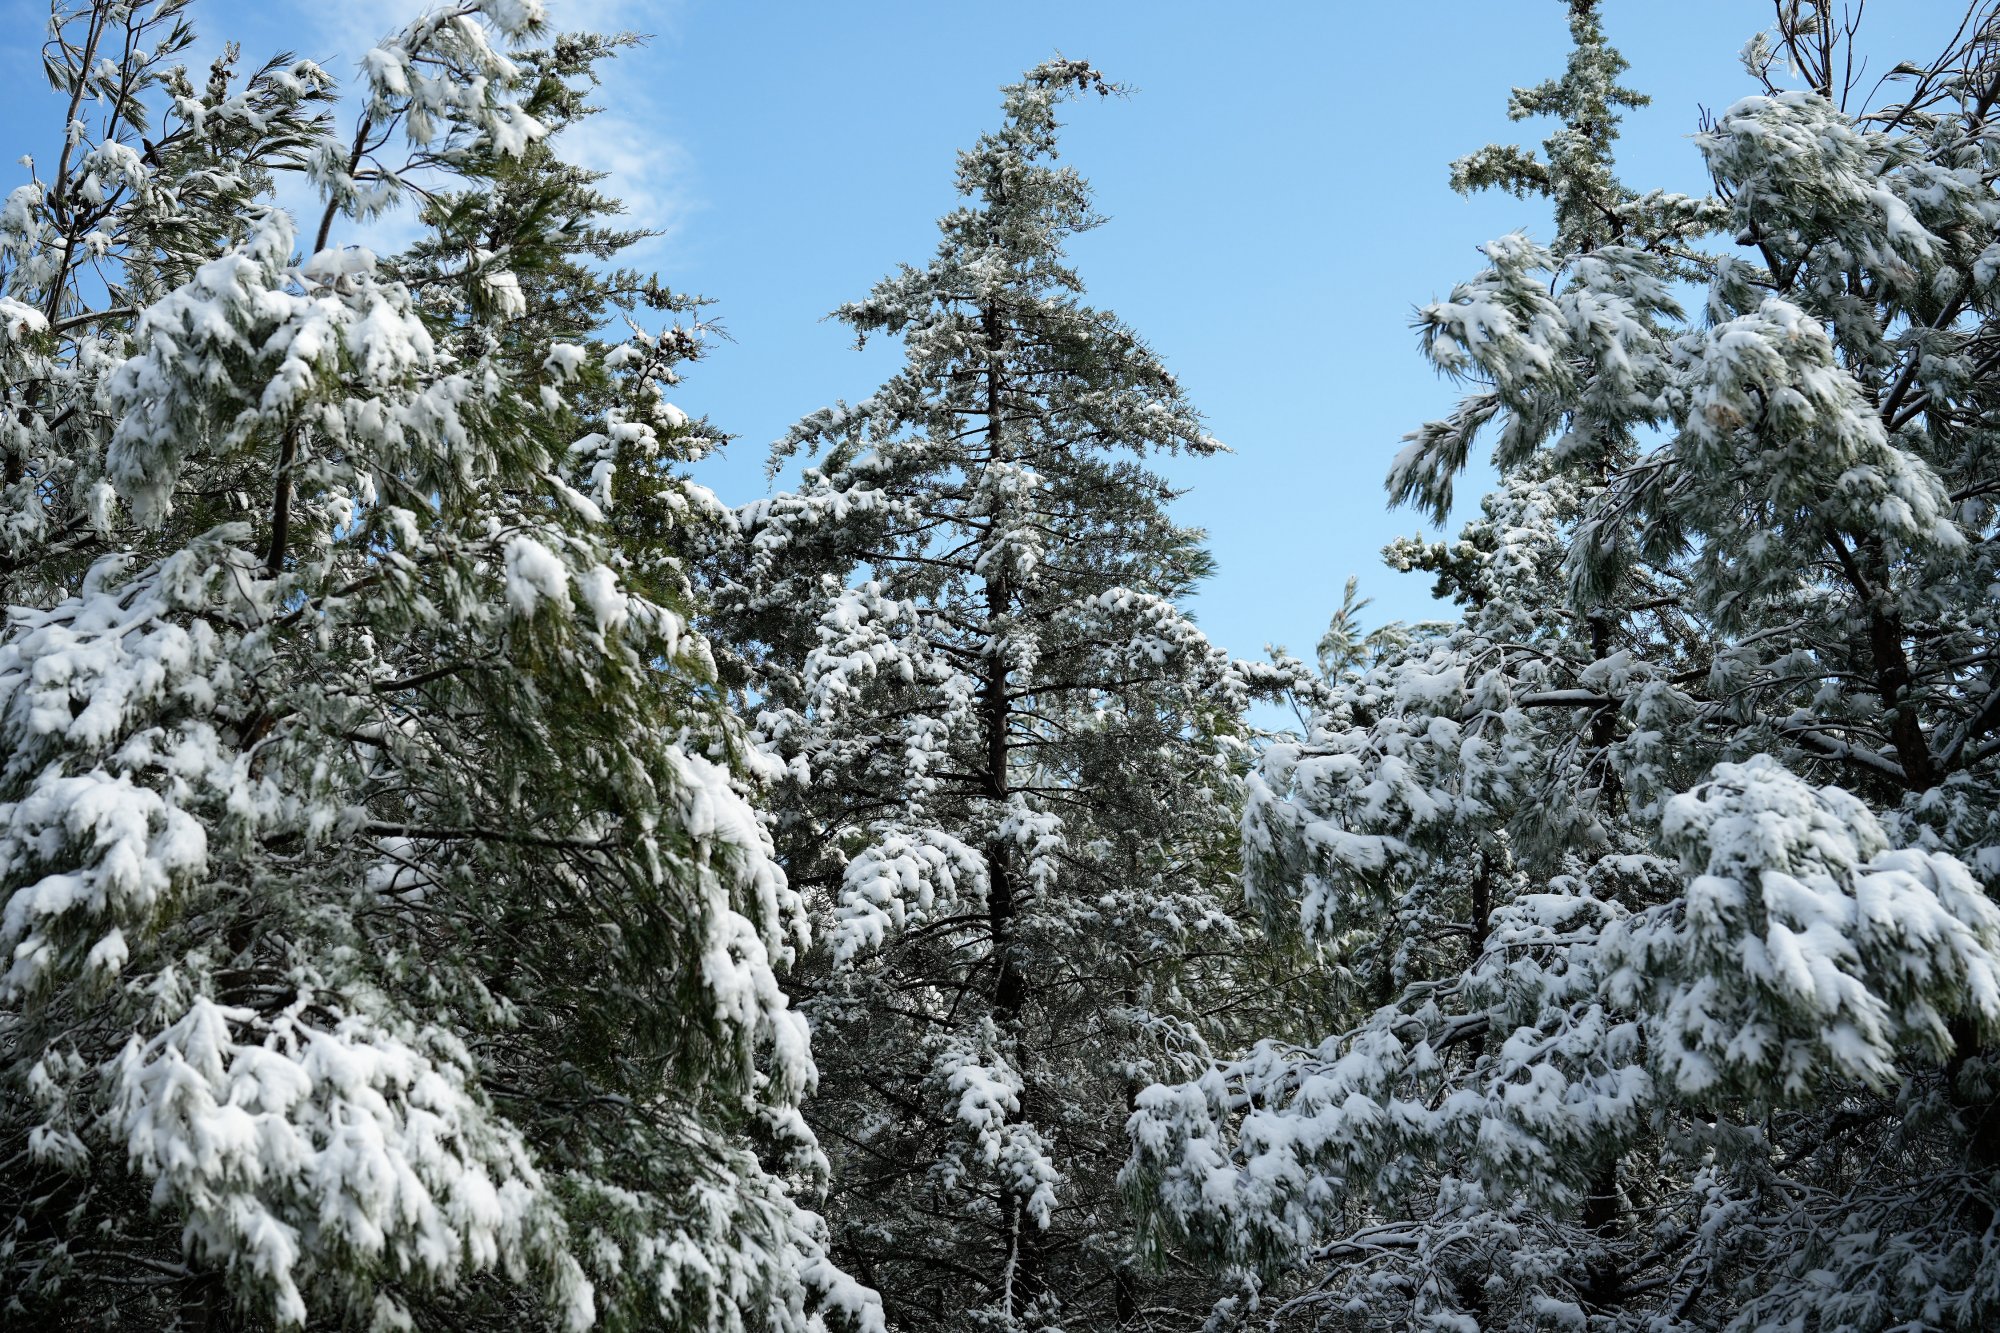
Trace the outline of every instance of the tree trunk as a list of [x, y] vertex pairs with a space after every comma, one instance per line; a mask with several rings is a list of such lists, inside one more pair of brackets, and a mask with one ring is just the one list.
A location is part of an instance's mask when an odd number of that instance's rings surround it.
[[[1011, 846], [1005, 838], [994, 837], [985, 849], [988, 875], [988, 920], [996, 969], [990, 1006], [993, 1021], [1002, 1034], [1016, 1038], [1012, 1055], [1023, 1086], [1016, 1122], [1027, 1119], [1027, 1082], [1019, 1027], [1027, 996], [1027, 983], [1017, 956], [1014, 933], [1016, 911]], [[1004, 806], [1010, 793], [1008, 766], [1010, 706], [1005, 643], [999, 627], [1011, 608], [1005, 564], [996, 564], [985, 572], [984, 586], [989, 642], [980, 706], [986, 746], [986, 794], [997, 808]], [[1006, 1229], [1002, 1286], [1004, 1312], [1011, 1320], [1022, 1299], [1033, 1295], [1036, 1274], [1034, 1228], [1023, 1192], [1003, 1181], [1003, 1213]], [[1001, 461], [1003, 392], [1000, 358], [1004, 345], [999, 312], [989, 305], [982, 316], [987, 352], [984, 407], [989, 465]]]

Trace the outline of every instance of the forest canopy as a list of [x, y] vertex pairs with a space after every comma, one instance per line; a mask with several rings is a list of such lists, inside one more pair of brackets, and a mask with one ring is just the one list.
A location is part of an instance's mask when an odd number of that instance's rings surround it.
[[1696, 196], [1626, 180], [1616, 154], [1622, 113], [1644, 104], [1593, 0], [1564, 0], [1571, 45], [1505, 106], [1548, 136], [1439, 163], [1455, 188], [1546, 203], [1550, 227], [1483, 239], [1478, 270], [1414, 313], [1418, 351], [1460, 397], [1378, 456], [1390, 498], [1450, 532], [1392, 543], [1385, 564], [1435, 580], [1436, 620], [1371, 625], [1360, 587], [1295, 589], [1333, 610], [1315, 660], [1232, 658], [1189, 611], [1215, 562], [1166, 468], [1230, 461], [1166, 354], [1090, 296], [1068, 243], [1104, 224], [1085, 175], [1058, 153], [1065, 117], [1129, 114], [1113, 71], [1057, 55], [1004, 86], [992, 127], [957, 155], [937, 240], [832, 313], [858, 340], [895, 348], [886, 378], [800, 416], [769, 456], [786, 488], [732, 504], [690, 474], [731, 435], [697, 408], [714, 307], [630, 263], [659, 220], [630, 214], [570, 147], [632, 34], [567, 30], [542, 0], [473, 0], [415, 13], [349, 72], [230, 45], [204, 70], [190, 0], [55, 0], [43, 53], [51, 108], [0, 216], [0, 1327], [30, 1329], [671, 1329], [782, 1333], [1392, 1330], [1982, 1330], [2000, 1320], [2000, 449], [2000, 6], [1975, 3], [1943, 46], [1864, 78], [1862, 6], [1779, 0], [1690, 140], [1710, 187]]

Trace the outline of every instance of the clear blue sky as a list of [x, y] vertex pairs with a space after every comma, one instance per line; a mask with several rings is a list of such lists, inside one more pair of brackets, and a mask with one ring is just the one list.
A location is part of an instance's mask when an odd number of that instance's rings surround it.
[[[1463, 200], [1446, 188], [1447, 161], [1492, 140], [1538, 142], [1546, 128], [1506, 121], [1507, 89], [1560, 72], [1567, 42], [1559, 0], [1327, 0], [1221, 6], [1177, 0], [1012, 0], [1004, 5], [907, 0], [549, 0], [556, 21], [643, 30], [652, 42], [620, 62], [583, 151], [665, 236], [642, 256], [675, 286], [711, 295], [733, 339], [693, 372], [678, 401], [741, 438], [701, 478], [732, 504], [764, 494], [764, 447], [795, 418], [834, 399], [865, 396], [894, 362], [893, 347], [855, 354], [842, 328], [819, 318], [902, 261], [923, 262], [934, 246], [933, 218], [949, 207], [952, 154], [997, 119], [997, 86], [1055, 52], [1088, 59], [1134, 90], [1131, 99], [1074, 105], [1065, 155], [1092, 180], [1109, 223], [1073, 250], [1095, 304], [1117, 311], [1162, 353], [1235, 454], [1174, 467], [1183, 519], [1208, 528], [1220, 571], [1195, 607], [1210, 636], [1240, 655], [1276, 641], [1308, 654], [1351, 572], [1378, 601], [1371, 618], [1430, 615], [1427, 580], [1382, 568], [1382, 543], [1421, 526], [1413, 513], [1386, 511], [1381, 481], [1403, 431], [1449, 407], [1453, 394], [1418, 358], [1409, 313], [1478, 268], [1477, 243], [1517, 227], [1547, 237], [1547, 209], [1500, 196]], [[1606, 25], [1654, 105], [1627, 118], [1623, 168], [1628, 184], [1697, 192], [1706, 184], [1690, 136], [1702, 105], [1718, 109], [1751, 90], [1735, 52], [1771, 15], [1762, 0], [1609, 0]], [[392, 0], [196, 0], [204, 51], [231, 35], [251, 57], [289, 46], [347, 76], [358, 52], [415, 7]], [[54, 134], [61, 109], [43, 92], [36, 58], [46, 4], [0, 0], [0, 106], [25, 148]], [[1876, 0], [1868, 6], [1874, 69], [1925, 56], [1963, 10], [1959, 0]]]

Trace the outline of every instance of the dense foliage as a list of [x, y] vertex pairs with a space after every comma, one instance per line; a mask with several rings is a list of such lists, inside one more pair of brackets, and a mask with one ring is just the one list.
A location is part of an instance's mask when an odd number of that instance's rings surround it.
[[814, 451], [799, 488], [742, 510], [740, 566], [722, 593], [729, 642], [747, 652], [759, 737], [790, 774], [774, 797], [779, 851], [794, 886], [828, 907], [822, 946], [801, 978], [824, 1082], [808, 1113], [835, 1165], [836, 1257], [881, 1292], [892, 1324], [907, 1329], [1105, 1327], [1205, 1308], [1202, 1283], [1142, 1269], [1115, 1185], [1133, 1093], [1147, 1082], [1203, 1068], [1230, 1004], [1218, 1001], [1255, 963], [1235, 900], [1239, 764], [1250, 675], [1209, 644], [1177, 604], [1210, 568], [1197, 534], [1169, 519], [1167, 484], [1141, 462], [1150, 454], [1218, 452], [1173, 378], [1129, 328], [1085, 304], [1061, 244], [1096, 223], [1082, 179], [1054, 162], [1057, 105], [1078, 93], [1114, 91], [1089, 65], [1055, 60], [1006, 89], [1004, 125], [959, 157], [956, 186], [967, 202], [941, 220], [939, 252], [837, 312], [860, 336], [900, 336], [907, 364], [869, 398], [807, 416], [775, 452]]
[[[562, 148], [627, 36], [556, 31], [536, 0], [464, 0], [420, 17], [367, 52], [354, 87], [291, 55], [188, 72], [188, 0], [57, 0], [44, 59], [61, 116], [0, 220], [0, 1327], [941, 1330], [1980, 1330], [2000, 1312], [2000, 125], [2000, 5], [1977, 4], [1943, 53], [1860, 87], [1856, 15], [1795, 0], [1742, 53], [1749, 89], [1694, 136], [1714, 187], [1699, 198], [1628, 187], [1614, 157], [1621, 111], [1641, 105], [1592, 0], [1566, 0], [1573, 46], [1562, 76], [1514, 92], [1509, 114], [1554, 126], [1541, 151], [1495, 145], [1452, 164], [1453, 185], [1547, 202], [1553, 232], [1488, 241], [1483, 270], [1416, 314], [1421, 352], [1465, 394], [1389, 463], [1389, 493], [1457, 536], [1392, 544], [1390, 565], [1430, 573], [1452, 619], [1366, 630], [1353, 583], [1311, 667], [1231, 661], [1185, 609], [1212, 564], [1200, 532], [1174, 521], [1162, 458], [1225, 453], [1158, 354], [1086, 296], [1065, 244], [1100, 223], [1084, 178], [1057, 160], [1059, 110], [1119, 91], [1088, 63], [1055, 58], [1004, 88], [1000, 125], [962, 153], [936, 252], [835, 313], [861, 339], [897, 339], [904, 361], [873, 394], [806, 415], [772, 453], [795, 487], [732, 510], [687, 476], [723, 435], [668, 400], [704, 342], [704, 304], [618, 262], [645, 233]], [[1484, 440], [1496, 479], [1468, 518], [1455, 493]], [[398, 209], [416, 239], [378, 256], [373, 222]], [[1253, 726], [1264, 697], [1295, 706], [1296, 731]]]
[[[536, 4], [497, 0], [432, 13], [374, 48], [342, 137], [329, 75], [289, 56], [244, 73], [230, 53], [198, 85], [172, 60], [193, 38], [177, 0], [58, 8], [47, 58], [72, 124], [51, 175], [18, 188], [0, 211], [6, 490], [0, 573], [13, 608], [0, 653], [0, 1266], [8, 1322], [27, 1327], [286, 1325], [817, 1328], [828, 1306], [870, 1326], [877, 1306], [826, 1261], [823, 1226], [791, 1192], [823, 1164], [795, 1109], [813, 1081], [805, 1027], [773, 974], [802, 941], [802, 916], [747, 796], [753, 764], [686, 618], [685, 531], [721, 516], [670, 468], [703, 441], [663, 393], [690, 341], [682, 330], [599, 341], [614, 307], [688, 308], [664, 289], [596, 264], [630, 238], [602, 225], [611, 206], [556, 149], [609, 42], [544, 32]], [[381, 259], [340, 234], [410, 196], [428, 233], [407, 254]], [[328, 201], [313, 238], [270, 202], [277, 172], [305, 172]]]
[[1892, 103], [1864, 110], [1834, 81], [1851, 34], [1822, 6], [1781, 4], [1778, 42], [1812, 87], [1780, 91], [1768, 38], [1745, 49], [1759, 92], [1720, 111], [1695, 139], [1715, 183], [1707, 199], [1631, 191], [1612, 170], [1617, 108], [1634, 105], [1590, 0], [1571, 3], [1574, 51], [1563, 78], [1515, 93], [1512, 113], [1560, 118], [1545, 154], [1490, 148], [1456, 165], [1456, 183], [1550, 197], [1559, 223], [1551, 245], [1512, 235], [1484, 246], [1488, 268], [1418, 315], [1425, 353], [1471, 390], [1450, 417], [1413, 431], [1391, 472], [1391, 491], [1443, 518], [1476, 434], [1492, 437], [1500, 482], [1455, 541], [1399, 543], [1391, 561], [1432, 571], [1460, 620], [1353, 645], [1306, 735], [1262, 755], [1245, 821], [1250, 887], [1273, 921], [1327, 947], [1352, 998], [1351, 1022], [1314, 1046], [1267, 1042], [1195, 1080], [1142, 1095], [1132, 1172], [1160, 1228], [1267, 1276], [1292, 1275], [1278, 1323], [1353, 1328], [1852, 1329], [1989, 1327], [2000, 1314], [2000, 1249], [1994, 1241], [2000, 958], [1995, 581], [1993, 370], [2000, 303], [1996, 17], [1980, 12], [1937, 62], [1897, 68]]

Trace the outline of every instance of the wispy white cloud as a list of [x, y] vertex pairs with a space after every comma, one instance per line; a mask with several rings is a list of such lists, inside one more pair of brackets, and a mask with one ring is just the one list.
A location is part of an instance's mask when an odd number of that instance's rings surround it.
[[660, 234], [640, 247], [642, 251], [657, 251], [670, 242], [678, 224], [699, 203], [687, 185], [691, 172], [688, 154], [680, 144], [659, 134], [652, 124], [631, 115], [621, 106], [586, 119], [564, 135], [565, 157], [589, 169], [608, 173], [607, 190], [625, 202], [628, 223]]
[[[680, 220], [699, 205], [691, 154], [661, 129], [667, 118], [666, 81], [658, 77], [657, 63], [678, 38], [686, 0], [548, 0], [551, 28], [637, 33], [651, 40], [601, 68], [604, 83], [593, 99], [605, 109], [564, 135], [564, 153], [584, 167], [609, 173], [605, 188], [626, 203], [629, 224], [661, 233], [629, 256], [635, 263], [658, 264]], [[348, 0], [340, 5], [291, 0], [262, 8], [253, 18], [261, 36], [314, 58], [346, 85], [353, 81], [364, 51], [423, 12], [424, 6], [411, 0]], [[390, 250], [414, 236], [414, 222], [403, 212], [373, 221], [364, 228], [348, 228], [344, 241]], [[315, 213], [304, 191], [286, 191], [283, 202], [301, 214]], [[246, 42], [246, 54], [256, 54], [255, 46]]]
[[604, 82], [594, 101], [604, 109], [565, 134], [565, 154], [586, 168], [609, 173], [605, 189], [625, 202], [629, 223], [660, 234], [635, 248], [631, 261], [658, 264], [682, 220], [700, 205], [692, 154], [663, 130], [669, 111], [665, 91], [673, 82], [659, 77], [659, 64], [678, 39], [687, 0], [555, 0], [548, 6], [554, 26], [636, 34], [647, 39], [647, 44], [631, 49], [599, 70]]

